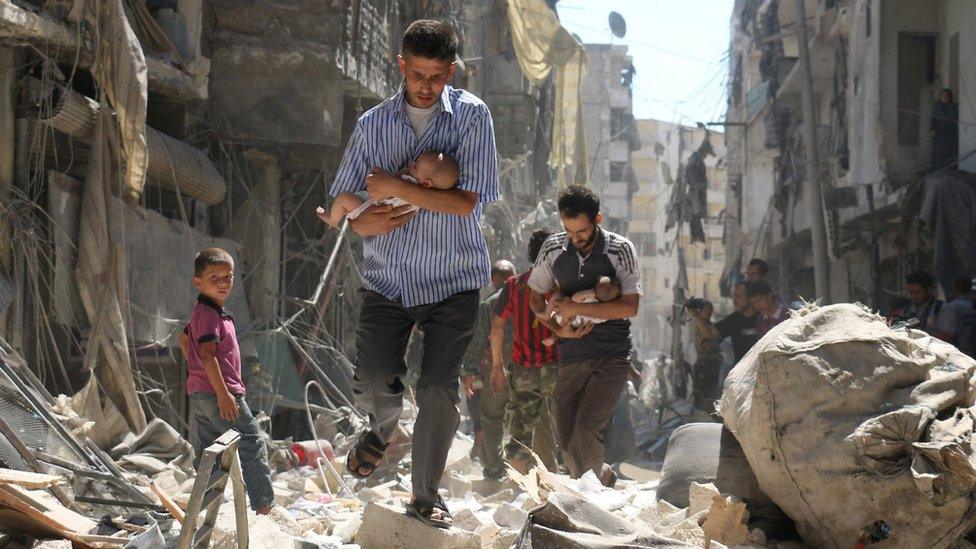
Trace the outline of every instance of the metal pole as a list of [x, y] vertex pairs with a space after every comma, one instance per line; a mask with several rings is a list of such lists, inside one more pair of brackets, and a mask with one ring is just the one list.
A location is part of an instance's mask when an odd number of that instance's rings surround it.
[[799, 61], [802, 72], [802, 82], [803, 138], [806, 155], [806, 185], [803, 186], [807, 208], [811, 216], [811, 236], [814, 268], [816, 297], [826, 303], [830, 302], [829, 283], [829, 266], [826, 245], [826, 234], [820, 175], [817, 136], [817, 125], [807, 33], [804, 0], [796, 0], [797, 36], [799, 47]]

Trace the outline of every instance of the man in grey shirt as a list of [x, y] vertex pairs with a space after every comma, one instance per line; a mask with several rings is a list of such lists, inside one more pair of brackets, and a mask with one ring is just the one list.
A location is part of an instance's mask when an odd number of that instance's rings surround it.
[[[558, 198], [558, 209], [566, 232], [553, 235], [545, 241], [528, 281], [531, 307], [540, 320], [557, 335], [561, 366], [553, 397], [553, 411], [558, 441], [572, 477], [578, 478], [592, 469], [606, 486], [613, 486], [615, 474], [604, 462], [603, 430], [610, 418], [632, 369], [628, 357], [632, 347], [629, 319], [637, 315], [639, 300], [642, 293], [638, 257], [633, 244], [627, 238], [601, 229], [600, 199], [591, 189], [574, 184], [561, 192]], [[621, 294], [616, 300], [594, 303], [574, 303], [569, 297], [581, 290], [592, 289], [603, 275], [619, 281]], [[553, 310], [566, 324], [561, 326], [547, 314], [546, 296], [555, 292], [566, 298], [554, 303]], [[574, 328], [569, 319], [578, 316], [606, 320], [598, 324], [584, 324]]]
[[972, 305], [971, 280], [967, 278], [959, 278], [954, 281], [955, 291], [955, 296], [953, 300], [947, 303], [942, 307], [935, 323], [935, 336], [954, 345], [961, 351], [970, 357], [974, 356], [973, 339], [973, 330], [976, 325], [976, 311]]

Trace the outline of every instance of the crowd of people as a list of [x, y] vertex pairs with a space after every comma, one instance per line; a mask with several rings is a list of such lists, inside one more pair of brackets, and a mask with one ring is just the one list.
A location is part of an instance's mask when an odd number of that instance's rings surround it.
[[[755, 343], [775, 326], [787, 318], [790, 307], [766, 280], [769, 270], [768, 264], [762, 259], [754, 258], [748, 264], [743, 280], [735, 284], [732, 297], [734, 312], [713, 323], [714, 308], [711, 302], [698, 298], [689, 299], [685, 306], [694, 326], [695, 363], [691, 367], [693, 405], [696, 409], [707, 414], [713, 409], [713, 403], [720, 397], [723, 379], [731, 367], [745, 356]], [[926, 271], [915, 271], [905, 278], [906, 295], [892, 299], [885, 314], [890, 325], [905, 323], [954, 345], [967, 355], [976, 357], [976, 279], [957, 278], [952, 288], [945, 291], [947, 300], [939, 299], [934, 276]], [[721, 345], [726, 338], [730, 340], [733, 359], [730, 364], [723, 361]]]

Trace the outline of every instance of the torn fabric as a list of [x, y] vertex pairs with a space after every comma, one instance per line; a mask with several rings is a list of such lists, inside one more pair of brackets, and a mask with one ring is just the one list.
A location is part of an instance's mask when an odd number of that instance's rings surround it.
[[91, 326], [85, 355], [85, 369], [95, 371], [103, 388], [125, 418], [131, 430], [141, 432], [146, 426], [146, 419], [138, 397], [131, 365], [126, 328], [122, 305], [125, 301], [124, 250], [116, 239], [121, 215], [112, 196], [113, 183], [119, 183], [118, 160], [112, 153], [118, 150], [118, 130], [113, 125], [107, 108], [102, 108], [98, 119], [86, 181], [83, 188], [79, 230], [78, 259], [75, 272], [80, 297]]
[[557, 171], [557, 179], [562, 186], [569, 182], [583, 184], [586, 180], [586, 161], [584, 132], [582, 125], [582, 89], [587, 59], [585, 48], [568, 30], [561, 26], [554, 10], [544, 0], [508, 0], [507, 5], [508, 20], [516, 54], [522, 73], [533, 85], [541, 87], [556, 68], [555, 90], [556, 94], [552, 136], [552, 146], [549, 162], [550, 166]]
[[145, 183], [148, 164], [148, 147], [146, 137], [146, 119], [148, 96], [148, 70], [142, 47], [125, 15], [122, 0], [87, 3], [90, 24], [98, 30], [99, 39], [93, 74], [106, 95], [109, 104], [115, 112], [124, 164], [123, 181], [123, 197], [134, 201], [141, 196]]

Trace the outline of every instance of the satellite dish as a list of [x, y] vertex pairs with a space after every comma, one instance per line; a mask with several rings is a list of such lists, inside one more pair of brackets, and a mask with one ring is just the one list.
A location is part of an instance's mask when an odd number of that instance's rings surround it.
[[617, 38], [623, 38], [626, 34], [626, 23], [622, 15], [615, 11], [611, 11], [609, 15], [609, 25], [612, 32]]

